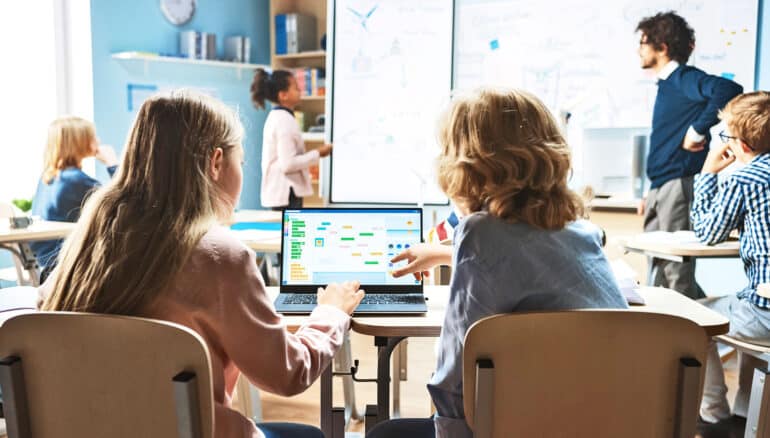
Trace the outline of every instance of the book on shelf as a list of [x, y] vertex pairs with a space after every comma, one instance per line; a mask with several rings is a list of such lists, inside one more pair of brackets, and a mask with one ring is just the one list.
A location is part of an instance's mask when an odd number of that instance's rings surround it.
[[303, 97], [312, 96], [325, 96], [325, 73], [324, 69], [316, 68], [298, 68], [292, 70], [297, 82], [299, 88]]

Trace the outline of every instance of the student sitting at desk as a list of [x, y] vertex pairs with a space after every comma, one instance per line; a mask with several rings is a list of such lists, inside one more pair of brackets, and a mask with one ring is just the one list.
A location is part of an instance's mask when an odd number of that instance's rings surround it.
[[[436, 408], [435, 431], [438, 437], [471, 437], [472, 433], [464, 419], [462, 369], [463, 340], [469, 327], [481, 318], [500, 313], [587, 308], [627, 308], [601, 247], [600, 230], [591, 223], [578, 219], [583, 213], [582, 200], [566, 186], [570, 168], [570, 153], [556, 123], [543, 103], [530, 94], [516, 90], [482, 90], [471, 95], [454, 99], [442, 122], [439, 142], [443, 148], [438, 167], [439, 184], [463, 216], [454, 232], [453, 255], [438, 245], [417, 245], [393, 260], [407, 259], [411, 264], [394, 274], [419, 273], [437, 264], [451, 260], [453, 267], [449, 301], [441, 333], [437, 369], [428, 387]], [[409, 420], [409, 425], [430, 435], [430, 427], [419, 420]]]
[[215, 437], [322, 437], [320, 429], [293, 425], [291, 433], [275, 434], [275, 425], [258, 425], [229, 407], [239, 374], [243, 373], [260, 389], [284, 395], [294, 395], [308, 388], [325, 369], [341, 345], [352, 313], [364, 295], [355, 281], [318, 290], [318, 306], [294, 335], [289, 332], [268, 298], [252, 252], [221, 224], [231, 216], [241, 193], [243, 150], [241, 144], [244, 131], [235, 113], [215, 99], [203, 95], [178, 92], [144, 101], [128, 139], [122, 169], [115, 182], [95, 193], [87, 202], [80, 222], [63, 247], [59, 264], [41, 290], [44, 310], [71, 311], [134, 315], [176, 322], [195, 330], [206, 342], [211, 357], [215, 410]]
[[[94, 190], [100, 186], [100, 182], [83, 172], [81, 168], [83, 159], [94, 156], [106, 166], [111, 177], [117, 168], [117, 159], [115, 151], [110, 146], [100, 145], [93, 123], [78, 117], [62, 117], [52, 122], [49, 127], [45, 156], [44, 171], [39, 182], [32, 205], [32, 214], [50, 221], [76, 222], [80, 216], [81, 208], [85, 200]], [[30, 245], [42, 269], [41, 282], [45, 280], [55, 263], [63, 240], [33, 241]]]
[[[715, 244], [726, 240], [733, 229], [740, 230], [740, 254], [749, 282], [746, 288], [736, 294], [704, 300], [704, 304], [730, 319], [730, 335], [754, 343], [770, 346], [770, 297], [758, 294], [757, 285], [770, 282], [770, 162], [770, 92], [754, 92], [740, 95], [731, 100], [719, 115], [726, 123], [727, 129], [719, 134], [724, 145], [709, 152], [700, 175], [695, 179], [695, 195], [691, 216], [696, 236], [705, 244]], [[708, 359], [700, 416], [707, 422], [716, 422], [730, 418], [730, 410], [726, 397], [726, 388], [722, 366], [716, 347], [712, 345]], [[735, 415], [746, 417], [754, 368], [762, 363], [748, 355], [741, 355], [739, 386], [733, 410]], [[736, 160], [747, 165], [733, 173], [719, 188], [717, 174]]]

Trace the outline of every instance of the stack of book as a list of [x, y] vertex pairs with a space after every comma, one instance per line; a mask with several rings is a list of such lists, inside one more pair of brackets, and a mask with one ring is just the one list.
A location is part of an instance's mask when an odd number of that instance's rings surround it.
[[303, 96], [325, 96], [325, 72], [323, 69], [315, 68], [299, 68], [292, 70], [295, 76], [300, 90]]

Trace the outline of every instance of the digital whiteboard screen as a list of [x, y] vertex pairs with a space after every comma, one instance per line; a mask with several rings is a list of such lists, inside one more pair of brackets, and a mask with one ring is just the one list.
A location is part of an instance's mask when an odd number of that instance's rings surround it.
[[383, 1], [359, 0], [336, 0], [335, 5], [332, 98], [332, 140], [334, 147], [331, 162], [331, 203], [447, 204], [448, 200], [436, 184], [435, 162], [439, 152], [437, 141], [437, 124], [439, 116], [449, 102], [452, 68], [453, 0], [393, 0]]

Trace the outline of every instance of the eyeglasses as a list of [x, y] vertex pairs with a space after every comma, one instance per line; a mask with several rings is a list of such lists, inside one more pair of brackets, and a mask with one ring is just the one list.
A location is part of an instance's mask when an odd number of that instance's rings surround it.
[[[728, 143], [731, 139], [734, 140], [739, 140], [739, 138], [734, 136], [727, 135], [724, 130], [718, 134], [720, 138], [723, 143]], [[752, 150], [752, 151], [756, 150], [751, 146], [749, 145], [744, 142], [748, 148]]]

